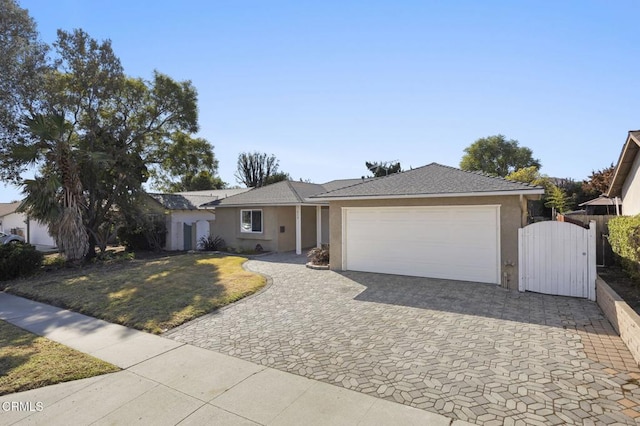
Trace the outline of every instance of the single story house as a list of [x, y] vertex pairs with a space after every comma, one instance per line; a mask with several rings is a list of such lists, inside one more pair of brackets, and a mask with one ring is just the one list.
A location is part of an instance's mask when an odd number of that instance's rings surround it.
[[606, 195], [609, 197], [621, 197], [625, 215], [635, 215], [640, 214], [640, 155], [638, 155], [640, 144], [640, 130], [629, 131], [627, 139], [625, 143], [614, 171], [612, 181]]
[[189, 250], [196, 249], [200, 238], [209, 236], [211, 227], [216, 218], [215, 207], [203, 207], [204, 204], [248, 191], [248, 188], [195, 191], [172, 193], [148, 193], [152, 201], [147, 207], [149, 215], [163, 215], [167, 231], [167, 235], [165, 247], [166, 250]]
[[310, 196], [306, 199], [307, 203], [329, 203], [331, 269], [373, 272], [491, 283], [518, 290], [518, 229], [528, 224], [527, 200], [539, 199], [544, 192], [543, 188], [432, 163], [422, 167]]
[[16, 211], [20, 205], [20, 201], [9, 203], [0, 203], [0, 231], [9, 234], [15, 234], [24, 237], [26, 242], [35, 245], [50, 247], [56, 247], [55, 239], [50, 235], [48, 226], [28, 217], [25, 213], [20, 213]]
[[303, 248], [309, 248], [329, 242], [329, 203], [322, 201], [310, 200], [309, 196], [360, 183], [363, 179], [343, 179], [320, 184], [294, 181], [283, 181], [257, 188], [202, 205], [203, 208], [216, 208], [216, 217], [211, 228], [211, 234], [223, 238], [228, 247], [252, 250], [258, 245], [265, 251], [295, 251], [300, 254]]

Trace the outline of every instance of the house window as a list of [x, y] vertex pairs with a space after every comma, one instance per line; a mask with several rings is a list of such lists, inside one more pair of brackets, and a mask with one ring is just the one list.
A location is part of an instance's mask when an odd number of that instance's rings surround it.
[[241, 232], [245, 232], [262, 233], [262, 210], [241, 210]]

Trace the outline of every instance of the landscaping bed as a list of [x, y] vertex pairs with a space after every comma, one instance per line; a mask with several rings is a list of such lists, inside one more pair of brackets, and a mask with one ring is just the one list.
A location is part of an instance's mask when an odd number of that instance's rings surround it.
[[636, 313], [640, 314], [640, 282], [638, 282], [629, 277], [627, 273], [620, 267], [616, 265], [606, 267], [598, 268], [598, 275], [632, 308]]

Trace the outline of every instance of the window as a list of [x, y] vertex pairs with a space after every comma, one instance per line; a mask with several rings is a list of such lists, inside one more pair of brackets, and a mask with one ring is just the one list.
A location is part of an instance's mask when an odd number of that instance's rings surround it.
[[247, 232], [262, 233], [262, 210], [241, 210], [241, 232]]

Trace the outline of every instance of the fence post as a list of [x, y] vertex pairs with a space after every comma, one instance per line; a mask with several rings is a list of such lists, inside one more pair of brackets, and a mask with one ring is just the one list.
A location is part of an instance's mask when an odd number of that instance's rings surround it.
[[588, 282], [589, 286], [588, 291], [588, 296], [589, 300], [596, 301], [596, 279], [597, 275], [596, 264], [596, 221], [592, 219], [589, 223], [588, 236]]
[[526, 291], [525, 278], [525, 261], [524, 232], [524, 228], [518, 228], [518, 269], [519, 273], [518, 282], [518, 291], [522, 292]]

